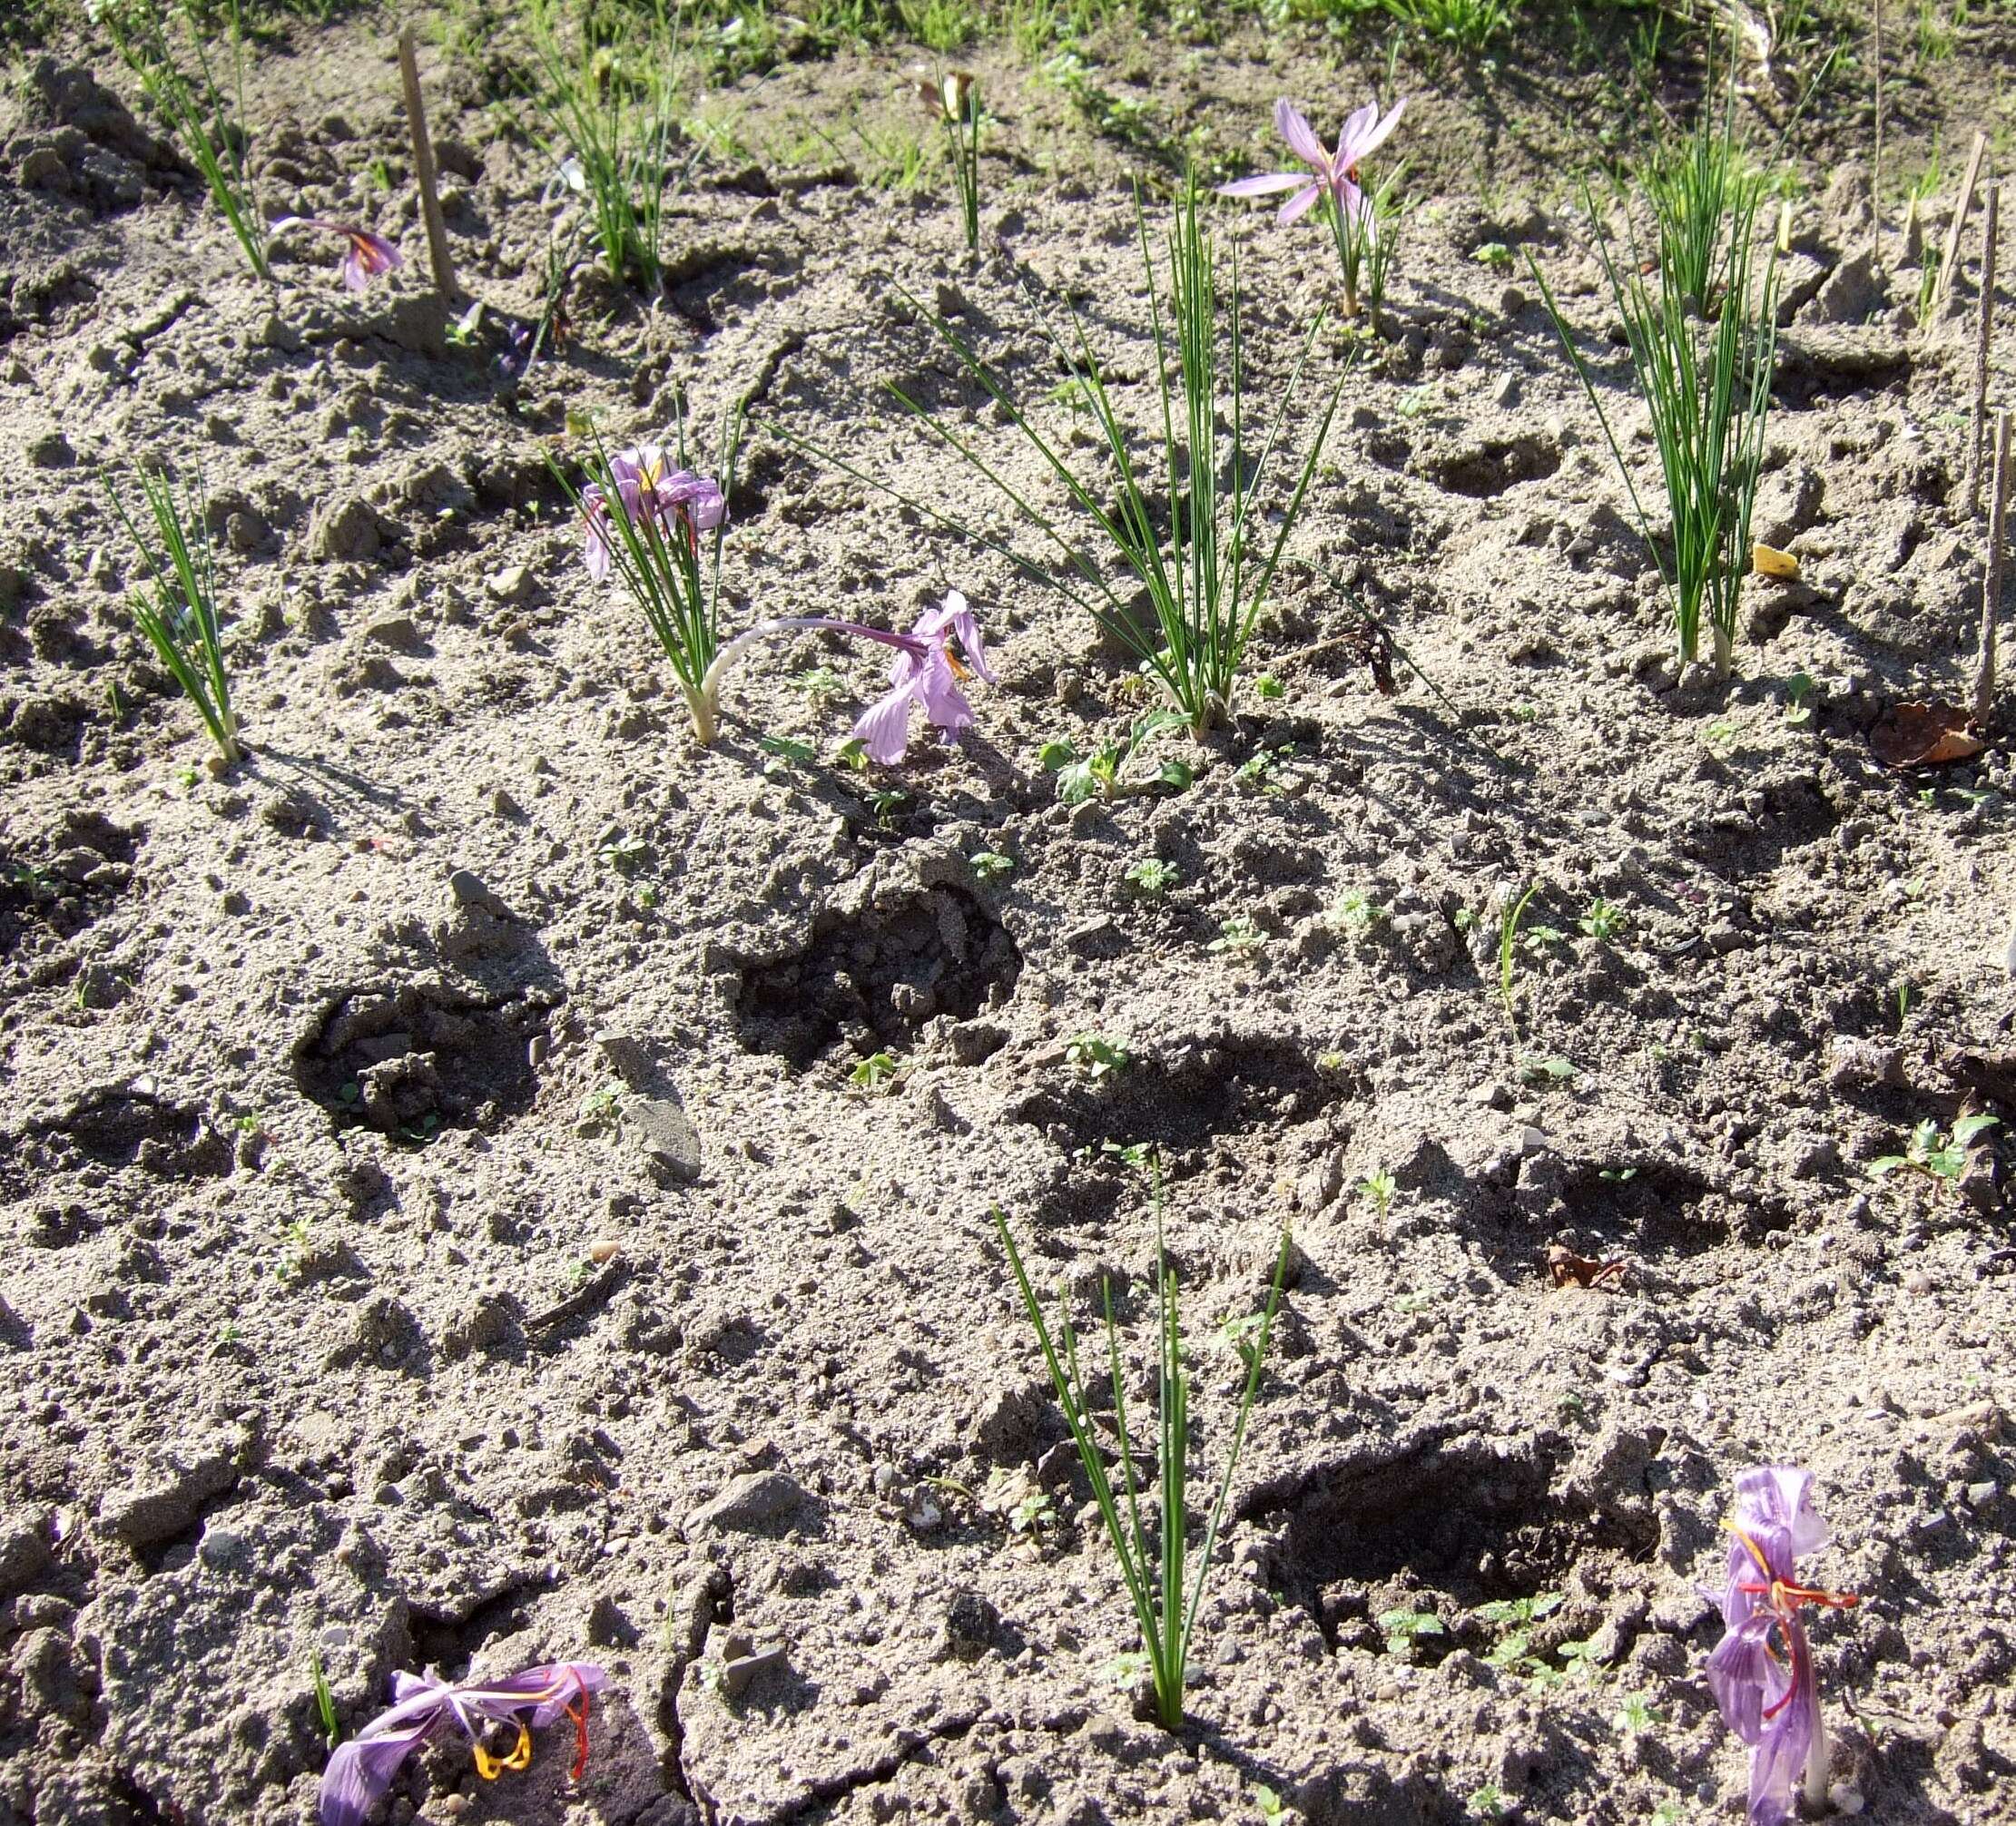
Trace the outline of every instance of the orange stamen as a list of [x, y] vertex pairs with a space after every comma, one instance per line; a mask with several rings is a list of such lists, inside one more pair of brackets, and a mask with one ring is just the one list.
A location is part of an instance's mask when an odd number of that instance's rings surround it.
[[580, 1706], [577, 1712], [571, 1703], [565, 1707], [566, 1716], [575, 1723], [576, 1731], [576, 1755], [570, 1772], [570, 1781], [578, 1782], [585, 1772], [589, 1754], [588, 1716], [590, 1703], [589, 1690], [583, 1684], [579, 1689]]

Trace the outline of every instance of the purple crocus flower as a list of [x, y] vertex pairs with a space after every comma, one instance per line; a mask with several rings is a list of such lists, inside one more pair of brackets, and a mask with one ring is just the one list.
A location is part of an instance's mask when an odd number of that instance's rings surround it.
[[270, 226], [275, 232], [294, 226], [308, 227], [347, 237], [349, 243], [339, 270], [344, 283], [352, 291], [361, 291], [371, 278], [404, 266], [403, 255], [393, 242], [359, 228], [326, 220], [290, 216], [275, 220]]
[[[630, 522], [654, 527], [663, 538], [677, 525], [690, 544], [697, 544], [697, 534], [722, 526], [727, 516], [726, 501], [716, 481], [674, 466], [664, 446], [646, 445], [613, 452], [607, 459], [607, 471], [622, 512]], [[608, 502], [604, 486], [591, 483], [581, 491], [585, 525], [585, 556], [591, 574], [599, 581], [608, 576], [613, 556]]]
[[1724, 1524], [1732, 1536], [1721, 1602], [1726, 1634], [1707, 1662], [1706, 1679], [1728, 1725], [1751, 1750], [1748, 1826], [1782, 1826], [1795, 1811], [1795, 1789], [1802, 1780], [1810, 1798], [1824, 1798], [1829, 1757], [1813, 1659], [1799, 1612], [1807, 1604], [1850, 1609], [1859, 1597], [1797, 1585], [1796, 1557], [1824, 1546], [1828, 1531], [1810, 1502], [1811, 1474], [1787, 1467], [1748, 1469], [1738, 1477], [1734, 1516]]
[[[828, 617], [788, 617], [765, 621], [748, 629], [721, 648], [703, 681], [702, 692], [710, 703], [716, 702], [724, 675], [752, 643], [789, 633], [821, 631], [871, 641], [898, 650], [890, 672], [890, 690], [869, 706], [851, 730], [870, 758], [881, 765], [900, 762], [907, 753], [910, 711], [913, 703], [922, 704], [928, 721], [949, 739], [975, 722], [972, 708], [958, 682], [970, 674], [995, 683], [975, 615], [963, 594], [950, 590], [940, 607], [924, 613], [908, 634]], [[952, 649], [955, 639], [965, 661]]]
[[[392, 1705], [332, 1753], [321, 1781], [319, 1803], [320, 1826], [360, 1826], [391, 1783], [403, 1762], [418, 1746], [452, 1722], [470, 1741], [478, 1773], [486, 1780], [528, 1766], [532, 1752], [531, 1730], [566, 1715], [576, 1727], [576, 1753], [569, 1779], [579, 1780], [587, 1761], [589, 1694], [607, 1684], [605, 1670], [592, 1664], [569, 1662], [534, 1667], [494, 1684], [447, 1684], [432, 1674], [394, 1674]], [[516, 1741], [505, 1757], [494, 1756], [482, 1741], [482, 1727], [492, 1723], [516, 1725]]]
[[1342, 131], [1334, 154], [1325, 148], [1304, 115], [1284, 96], [1275, 103], [1274, 121], [1283, 139], [1309, 169], [1299, 172], [1279, 172], [1239, 180], [1218, 187], [1218, 194], [1243, 198], [1294, 191], [1279, 211], [1278, 220], [1283, 226], [1297, 221], [1327, 194], [1340, 215], [1363, 216], [1369, 210], [1358, 182], [1360, 162], [1381, 146], [1399, 123], [1406, 104], [1403, 97], [1382, 118], [1377, 103], [1369, 103], [1350, 115]]
[[939, 608], [927, 612], [913, 626], [908, 643], [900, 648], [890, 668], [891, 689], [865, 711], [852, 730], [871, 760], [884, 765], [901, 761], [907, 751], [910, 712], [912, 702], [922, 705], [929, 722], [951, 738], [974, 722], [974, 713], [958, 682], [969, 672], [951, 648], [955, 636], [973, 672], [991, 684], [996, 678], [988, 662], [976, 619], [961, 592], [951, 591]]

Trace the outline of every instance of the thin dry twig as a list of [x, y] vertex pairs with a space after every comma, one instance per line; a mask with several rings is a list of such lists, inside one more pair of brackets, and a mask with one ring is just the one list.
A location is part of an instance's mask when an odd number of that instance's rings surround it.
[[1996, 449], [1988, 530], [1988, 544], [1973, 705], [1973, 721], [1977, 728], [1987, 729], [1993, 706], [1999, 619], [2002, 595], [2007, 537], [2006, 525], [2011, 480], [2011, 414], [2006, 407], [1997, 414]]
[[1959, 256], [1962, 234], [1973, 201], [1988, 143], [1988, 134], [1977, 129], [1974, 137], [1940, 264], [1933, 301], [1928, 320], [1936, 320], [1942, 312], [1951, 295], [1953, 273]]
[[1985, 197], [1981, 288], [1979, 299], [1973, 402], [1970, 423], [1965, 486], [1966, 514], [1971, 517], [1978, 513], [1986, 420], [1986, 406], [1993, 320], [1996, 278], [2000, 184], [1990, 186]]
[[1873, 270], [1881, 269], [1881, 178], [1883, 120], [1883, 53], [1882, 0], [1872, 0], [1873, 37], [1872, 56], [1873, 74], [1874, 110], [1871, 182], [1871, 255]]
[[412, 30], [408, 26], [399, 34], [398, 54], [418, 187], [437, 290], [444, 299], [453, 299], [457, 289], [439, 197], [436, 168], [424, 109]]

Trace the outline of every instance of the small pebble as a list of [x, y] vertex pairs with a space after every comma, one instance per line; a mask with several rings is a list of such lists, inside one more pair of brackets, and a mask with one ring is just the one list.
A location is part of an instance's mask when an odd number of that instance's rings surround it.
[[1859, 1814], [1864, 1807], [1864, 1797], [1859, 1790], [1844, 1782], [1837, 1782], [1829, 1787], [1828, 1800], [1836, 1811], [1848, 1815]]
[[587, 1252], [590, 1261], [597, 1264], [605, 1263], [615, 1258], [621, 1251], [621, 1244], [619, 1241], [608, 1238], [600, 1238], [591, 1242]]

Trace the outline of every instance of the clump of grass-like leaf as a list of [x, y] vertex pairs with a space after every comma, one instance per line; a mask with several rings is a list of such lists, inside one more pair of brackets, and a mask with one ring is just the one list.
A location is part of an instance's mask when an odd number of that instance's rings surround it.
[[[1331, 391], [1290, 490], [1271, 530], [1261, 524], [1267, 481], [1323, 317], [1319, 313], [1305, 337], [1278, 416], [1255, 456], [1248, 441], [1236, 257], [1231, 262], [1229, 298], [1221, 290], [1221, 268], [1192, 182], [1178, 198], [1159, 264], [1137, 200], [1136, 213], [1154, 354], [1152, 394], [1160, 407], [1155, 467], [1145, 472], [1081, 319], [1070, 311], [1068, 335], [1045, 320], [1055, 357], [1077, 380], [1078, 397], [1095, 424], [1101, 466], [1116, 476], [1080, 475], [970, 346], [939, 316], [910, 300], [1050, 471], [1121, 572], [1112, 576], [966, 437], [895, 386], [890, 390], [928, 430], [999, 493], [1048, 545], [1047, 563], [880, 480], [849, 461], [777, 427], [780, 437], [1012, 563], [1090, 613], [1141, 664], [1198, 735], [1228, 716], [1254, 624], [1302, 509], [1343, 383]], [[1128, 598], [1145, 593], [1154, 622], [1137, 617]]]
[[585, 5], [571, 33], [559, 16], [560, 0], [534, 0], [526, 13], [527, 31], [539, 70], [535, 99], [565, 183], [582, 196], [592, 235], [609, 277], [619, 285], [634, 278], [650, 294], [662, 285], [663, 206], [675, 125], [678, 72], [677, 47], [668, 30], [651, 31], [634, 21], [609, 31]]
[[1003, 1215], [995, 1212], [997, 1227], [1136, 1614], [1160, 1723], [1170, 1731], [1182, 1725], [1189, 1650], [1233, 1477], [1256, 1394], [1289, 1258], [1290, 1238], [1283, 1233], [1267, 1301], [1241, 1351], [1247, 1370], [1223, 1474], [1205, 1524], [1194, 1576], [1189, 1572], [1187, 1460], [1190, 1442], [1189, 1377], [1184, 1363], [1177, 1282], [1163, 1249], [1161, 1183], [1157, 1168], [1155, 1180], [1157, 1297], [1156, 1467], [1159, 1503], [1144, 1514], [1144, 1492], [1137, 1485], [1117, 1330], [1114, 1320], [1110, 1285], [1101, 1288], [1106, 1342], [1122, 1485], [1115, 1491], [1105, 1451], [1097, 1441], [1067, 1300], [1060, 1291], [1057, 1329], [1053, 1335]]
[[733, 492], [742, 423], [739, 410], [724, 420], [716, 479], [689, 471], [683, 403], [674, 416], [674, 447], [646, 445], [610, 451], [592, 424], [579, 485], [546, 453], [547, 466], [565, 494], [586, 534], [588, 567], [599, 580], [614, 572], [641, 612], [674, 673], [701, 745], [711, 743], [718, 731], [720, 572], [727, 497]]
[[108, 473], [101, 478], [113, 507], [139, 551], [148, 580], [131, 605], [135, 623], [162, 663], [196, 708], [226, 763], [236, 763], [241, 753], [221, 641], [214, 560], [207, 526], [207, 501], [200, 485], [180, 500], [164, 469], [141, 467], [136, 475], [152, 522], [152, 537], [129, 511], [123, 486]]
[[1632, 476], [1612, 418], [1530, 250], [1527, 258], [1559, 336], [1598, 416], [1644, 535], [1668, 586], [1683, 661], [1697, 660], [1704, 614], [1710, 628], [1716, 672], [1729, 670], [1742, 583], [1750, 563], [1750, 526], [1770, 407], [1780, 274], [1775, 247], [1756, 231], [1764, 183], [1740, 167], [1728, 112], [1718, 125], [1705, 113], [1692, 154], [1644, 182], [1657, 223], [1656, 246], [1643, 246], [1625, 197], [1622, 244], [1606, 229], [1590, 193], [1584, 191], [1599, 259], [1624, 330], [1637, 388], [1646, 404], [1662, 468], [1670, 517], [1669, 540], [1657, 537]]
[[[232, 230], [255, 273], [263, 280], [271, 278], [266, 248], [267, 235], [248, 163], [243, 103], [243, 41], [238, 0], [226, 0], [233, 92], [230, 108], [215, 74], [204, 37], [203, 17], [191, 0], [172, 6], [166, 0], [98, 0], [93, 10], [148, 98], [201, 172], [215, 203]], [[190, 49], [186, 61], [172, 39], [170, 22], [177, 13], [183, 20]]]
[[969, 251], [978, 250], [979, 204], [978, 198], [980, 128], [982, 118], [978, 83], [970, 74], [959, 71], [920, 84], [927, 104], [939, 122], [947, 141], [965, 239]]

